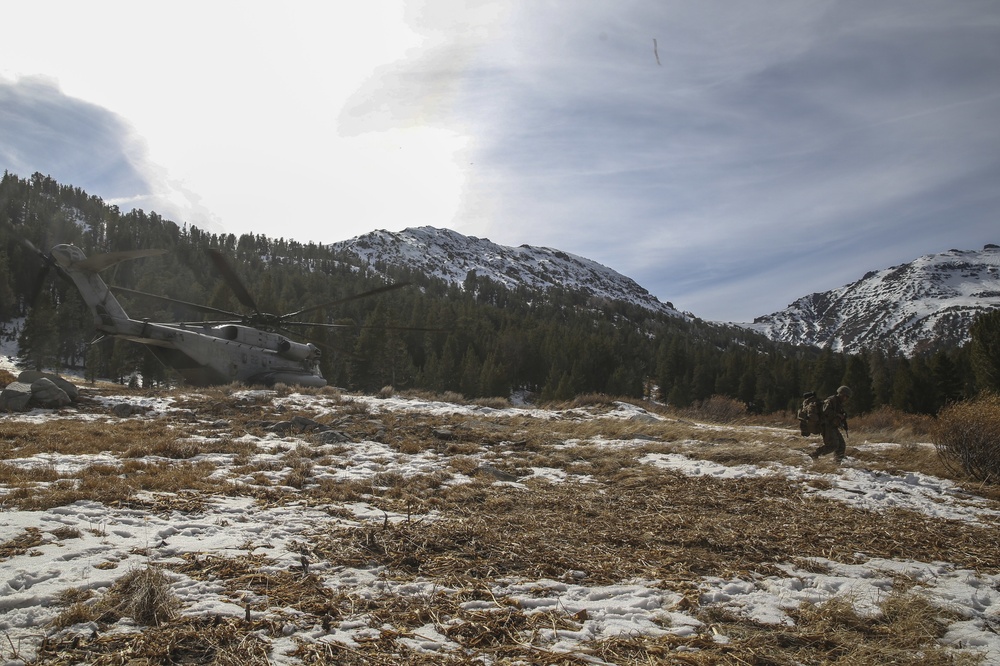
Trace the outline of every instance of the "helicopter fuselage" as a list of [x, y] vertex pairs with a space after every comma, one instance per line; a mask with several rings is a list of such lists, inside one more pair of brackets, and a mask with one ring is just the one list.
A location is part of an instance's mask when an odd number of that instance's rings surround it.
[[154, 355], [166, 365], [176, 369], [189, 383], [200, 385], [236, 382], [270, 385], [281, 383], [320, 387], [327, 384], [319, 369], [320, 350], [314, 344], [295, 342], [280, 334], [250, 326], [232, 323], [177, 324], [131, 319], [92, 266], [80, 249], [70, 245], [59, 245], [51, 249], [51, 256], [74, 283], [93, 314], [95, 327], [99, 332], [146, 345]]
[[177, 370], [190, 383], [199, 385], [235, 382], [270, 385], [282, 383], [321, 387], [327, 383], [320, 373], [319, 366], [320, 351], [315, 345], [296, 342], [277, 334], [247, 326], [232, 324], [217, 325], [171, 324], [141, 321], [137, 333], [113, 333], [119, 337], [146, 345], [161, 361]]

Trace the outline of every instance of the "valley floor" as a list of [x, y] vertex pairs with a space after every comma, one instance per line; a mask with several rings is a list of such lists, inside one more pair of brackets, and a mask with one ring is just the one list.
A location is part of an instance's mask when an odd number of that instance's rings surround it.
[[852, 440], [846, 465], [808, 459], [813, 443], [788, 428], [698, 423], [617, 401], [556, 410], [449, 403], [417, 397], [370, 397], [320, 391], [218, 389], [158, 394], [82, 384], [85, 399], [73, 409], [0, 416], [0, 656], [9, 663], [221, 663], [266, 664], [379, 663], [587, 664], [1000, 663], [1000, 503], [920, 470], [879, 463], [883, 456], [920, 458], [931, 445]]

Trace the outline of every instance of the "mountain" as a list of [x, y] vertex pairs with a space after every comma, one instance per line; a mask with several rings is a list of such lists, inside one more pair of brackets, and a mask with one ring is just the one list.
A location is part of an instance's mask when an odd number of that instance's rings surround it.
[[595, 298], [630, 303], [657, 313], [689, 319], [693, 318], [692, 314], [679, 312], [671, 303], [663, 303], [631, 279], [592, 260], [550, 248], [525, 245], [510, 247], [497, 244], [487, 239], [466, 236], [451, 230], [424, 226], [395, 232], [379, 230], [332, 245], [336, 251], [350, 253], [369, 265], [383, 264], [407, 268], [463, 287], [473, 272], [476, 280], [488, 279], [514, 291], [521, 287], [542, 291], [558, 288], [584, 292]]
[[980, 313], [1000, 308], [1000, 246], [989, 244], [979, 251], [953, 249], [943, 253], [926, 255], [908, 263], [869, 273], [859, 280], [837, 289], [800, 298], [784, 310], [757, 318], [749, 327], [776, 341], [830, 347], [834, 350], [854, 353], [866, 348], [878, 348], [907, 355], [958, 346], [968, 341], [970, 325]]
[[[812, 346], [795, 349], [744, 326], [705, 321], [656, 299], [634, 281], [592, 261], [550, 248], [500, 246], [487, 240], [427, 227], [392, 233], [380, 231], [328, 246], [250, 234], [214, 234], [137, 210], [124, 214], [95, 196], [36, 173], [29, 180], [5, 173], [0, 180], [0, 335], [18, 342], [22, 361], [41, 367], [82, 369], [92, 377], [125, 378], [137, 374], [154, 383], [173, 381], [171, 373], [139, 345], [121, 344], [109, 337], [92, 344], [91, 318], [73, 286], [55, 278], [39, 283], [39, 258], [23, 241], [42, 248], [57, 242], [77, 244], [88, 256], [150, 248], [166, 250], [166, 254], [116, 266], [112, 283], [180, 301], [172, 304], [127, 293], [120, 296], [126, 309], [137, 319], [188, 321], [193, 313], [181, 303], [197, 303], [238, 313], [245, 302], [226, 288], [210, 250], [226, 256], [255, 300], [268, 312], [308, 312], [327, 326], [309, 326], [308, 339], [323, 348], [321, 371], [331, 385], [369, 393], [385, 387], [459, 393], [469, 398], [505, 397], [526, 390], [545, 400], [567, 400], [587, 394], [658, 398], [682, 409], [721, 396], [766, 413], [790, 408], [805, 389], [831, 393], [849, 372], [855, 385], [873, 384], [869, 368], [839, 355], [831, 358]], [[915, 276], [916, 264], [872, 274], [853, 288], [872, 292], [858, 304], [855, 320], [893, 333], [910, 314], [886, 310], [900, 307], [909, 292], [925, 293], [931, 286], [962, 298], [923, 303], [924, 312], [950, 307], [955, 318], [985, 304], [996, 308], [996, 246], [983, 254], [955, 252], [925, 261], [942, 274]], [[899, 355], [888, 355], [879, 366], [879, 392], [854, 401], [861, 412], [892, 402], [897, 409], [933, 414], [941, 405], [979, 390], [975, 377], [951, 377], [958, 390], [943, 393], [929, 365], [911, 369]], [[784, 332], [791, 343], [824, 342], [790, 333], [822, 330], [822, 315], [834, 323], [850, 319], [846, 290], [807, 298]], [[420, 287], [381, 293], [388, 280]], [[896, 377], [914, 390], [893, 392]], [[378, 298], [355, 298], [374, 290]], [[918, 341], [923, 332], [903, 333]], [[957, 329], [964, 339], [968, 321]], [[876, 297], [897, 289], [880, 303]]]

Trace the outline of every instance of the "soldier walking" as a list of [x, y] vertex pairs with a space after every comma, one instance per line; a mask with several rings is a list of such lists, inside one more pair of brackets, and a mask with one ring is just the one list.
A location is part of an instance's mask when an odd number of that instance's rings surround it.
[[814, 460], [828, 453], [834, 453], [837, 462], [844, 460], [846, 449], [846, 442], [843, 435], [840, 431], [841, 426], [847, 431], [847, 418], [845, 406], [852, 393], [851, 389], [847, 386], [840, 386], [835, 394], [824, 400], [821, 412], [821, 431], [823, 444], [810, 455]]

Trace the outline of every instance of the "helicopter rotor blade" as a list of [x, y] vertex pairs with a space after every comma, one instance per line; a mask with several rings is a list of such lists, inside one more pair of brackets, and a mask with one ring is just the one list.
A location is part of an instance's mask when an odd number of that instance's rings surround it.
[[341, 304], [352, 301], [373, 296], [408, 286], [412, 283], [405, 282], [401, 283], [395, 283], [343, 298], [312, 306], [290, 313], [281, 316], [281, 320], [298, 316], [324, 308]]
[[109, 288], [116, 292], [127, 293], [170, 303], [178, 304], [184, 306], [193, 310], [213, 314], [220, 314], [229, 317], [242, 317], [241, 314], [209, 306], [188, 302], [181, 300], [131, 289], [119, 286], [109, 285]]
[[60, 276], [65, 277], [61, 268], [52, 257], [50, 253], [41, 250], [26, 237], [21, 234], [14, 226], [8, 223], [4, 222], [3, 226], [7, 228], [17, 241], [31, 253], [37, 256], [41, 263], [40, 267], [31, 286], [31, 291], [28, 303], [31, 307], [35, 306], [40, 296], [49, 273], [53, 265], [56, 269]]
[[221, 251], [213, 248], [209, 248], [208, 253], [213, 263], [227, 284], [233, 291], [240, 303], [254, 311], [259, 316], [262, 314], [253, 298], [250, 294]]
[[111, 266], [125, 260], [162, 255], [167, 251], [163, 249], [146, 249], [140, 250], [124, 251], [95, 255], [80, 262], [76, 265], [81, 268], [98, 272], [102, 271]]
[[453, 329], [428, 327], [422, 327], [379, 325], [374, 326], [357, 324], [342, 324], [315, 322], [303, 322], [283, 321], [281, 325], [286, 327], [291, 326], [327, 328], [333, 329], [338, 328], [369, 329], [411, 331], [436, 332], [448, 331]]
[[325, 328], [352, 328], [356, 326], [349, 324], [337, 324], [317, 322], [304, 322], [282, 321], [281, 324], [282, 327], [295, 326], [306, 328], [310, 327]]

